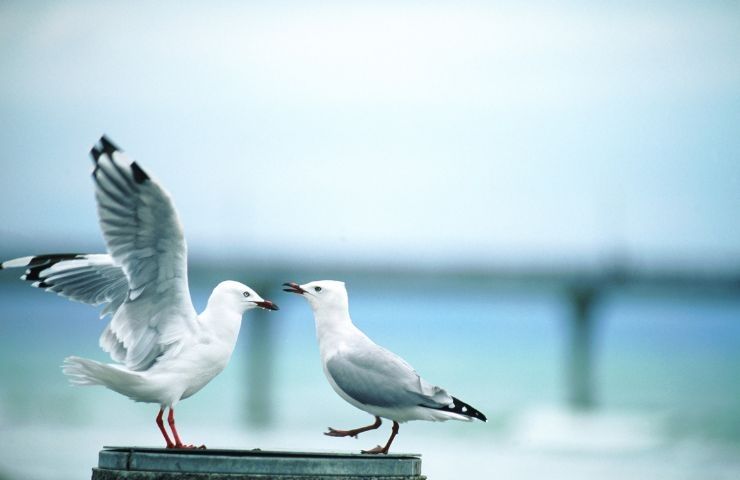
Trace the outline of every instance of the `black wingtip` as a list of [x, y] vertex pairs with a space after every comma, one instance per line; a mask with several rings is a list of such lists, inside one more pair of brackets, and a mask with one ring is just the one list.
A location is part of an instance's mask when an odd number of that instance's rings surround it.
[[112, 142], [106, 135], [102, 135], [98, 142], [91, 148], [90, 153], [94, 163], [97, 164], [98, 160], [102, 154], [106, 154], [110, 156], [117, 151], [121, 151], [121, 149]]
[[26, 273], [21, 279], [32, 282], [40, 280], [40, 273], [48, 268], [61, 261], [83, 258], [86, 254], [72, 253], [67, 253], [63, 254], [47, 254], [34, 256], [28, 263]]
[[100, 149], [99, 150], [97, 145], [96, 145], [91, 148], [90, 153], [93, 163], [97, 165], [99, 157], [102, 155], [102, 151]]
[[[445, 406], [433, 409], [442, 411], [446, 411], [454, 413], [487, 422], [487, 417], [481, 412], [475, 408], [453, 396], [453, 403]], [[427, 408], [433, 408], [432, 406]]]
[[131, 162], [131, 168], [133, 173], [134, 179], [139, 185], [150, 178], [143, 169], [140, 168], [136, 162]]
[[103, 146], [104, 152], [105, 153], [112, 153], [116, 151], [121, 151], [121, 149], [110, 140], [106, 135], [102, 135], [99, 141], [102, 146]]

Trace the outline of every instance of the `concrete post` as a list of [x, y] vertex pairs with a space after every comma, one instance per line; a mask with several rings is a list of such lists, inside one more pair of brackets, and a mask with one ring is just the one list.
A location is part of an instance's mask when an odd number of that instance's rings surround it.
[[92, 480], [174, 480], [178, 479], [197, 480], [422, 480], [420, 455], [404, 454], [374, 455], [331, 453], [277, 452], [253, 450], [174, 450], [132, 447], [107, 447], [99, 453], [99, 462], [97, 468], [93, 468]]

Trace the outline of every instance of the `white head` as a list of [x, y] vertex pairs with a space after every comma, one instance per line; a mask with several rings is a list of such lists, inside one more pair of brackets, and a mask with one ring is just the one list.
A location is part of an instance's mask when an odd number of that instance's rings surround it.
[[314, 311], [338, 309], [348, 310], [348, 294], [344, 282], [331, 280], [321, 280], [299, 285], [293, 282], [283, 284], [284, 291], [298, 294], [306, 298]]
[[231, 280], [220, 282], [213, 291], [208, 301], [209, 307], [218, 305], [219, 307], [228, 309], [242, 314], [246, 311], [257, 307], [269, 310], [279, 310], [278, 306], [272, 302], [264, 299], [251, 288], [241, 283]]

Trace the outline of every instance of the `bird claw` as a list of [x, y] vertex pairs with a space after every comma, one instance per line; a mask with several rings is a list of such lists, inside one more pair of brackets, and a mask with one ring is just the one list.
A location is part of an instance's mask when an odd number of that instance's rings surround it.
[[376, 446], [376, 447], [369, 450], [362, 450], [361, 453], [364, 454], [387, 454], [387, 450], [379, 445]]
[[167, 448], [178, 449], [206, 449], [206, 445], [201, 445], [197, 447], [195, 445], [189, 444], [177, 444], [170, 446], [169, 444]]
[[352, 432], [353, 431], [346, 431], [333, 429], [332, 427], [328, 427], [328, 432], [325, 432], [324, 435], [335, 437], [343, 437], [350, 436], [356, 438], [357, 438], [357, 434]]

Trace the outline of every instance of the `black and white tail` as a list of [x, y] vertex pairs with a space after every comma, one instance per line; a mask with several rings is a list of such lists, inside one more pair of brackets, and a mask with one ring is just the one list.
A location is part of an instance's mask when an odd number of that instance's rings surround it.
[[475, 408], [453, 396], [452, 395], [453, 403], [440, 407], [426, 407], [443, 412], [447, 412], [471, 419], [477, 419], [487, 423], [487, 417], [481, 412]]

